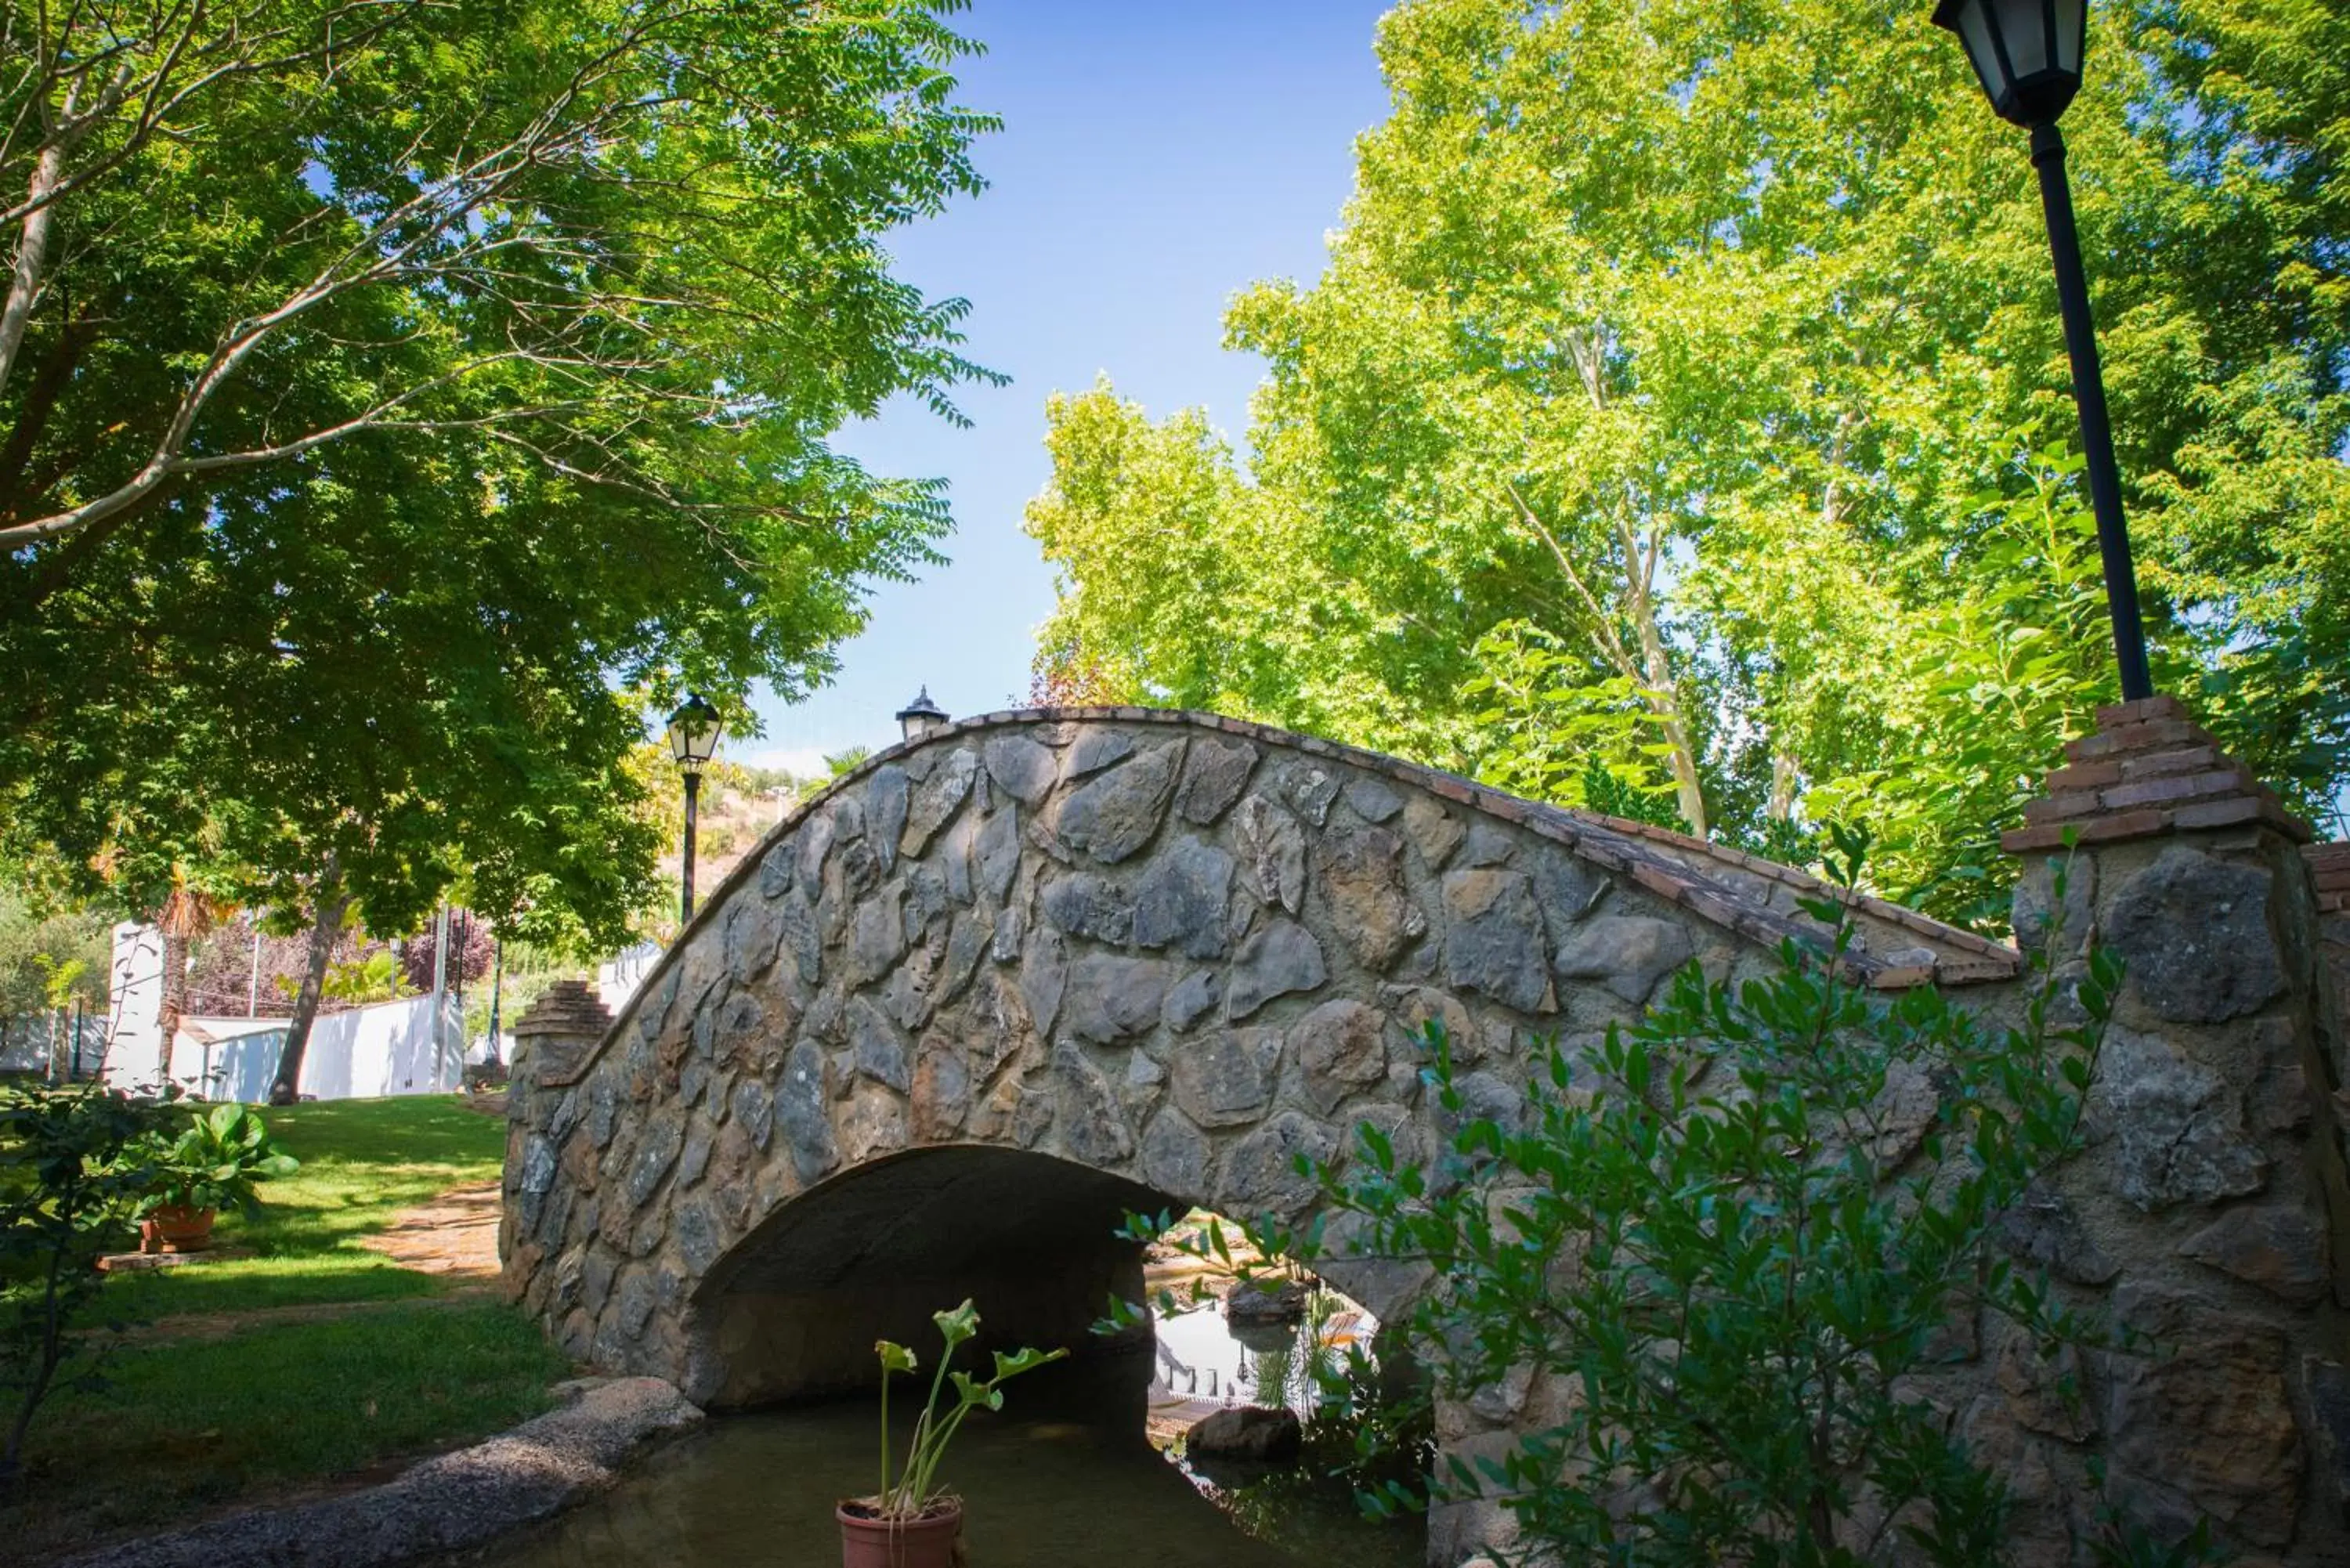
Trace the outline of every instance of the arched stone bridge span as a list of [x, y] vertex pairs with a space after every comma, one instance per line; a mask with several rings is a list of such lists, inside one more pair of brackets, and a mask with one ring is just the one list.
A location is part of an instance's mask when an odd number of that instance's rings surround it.
[[[672, 1379], [701, 1402], [742, 1406], [871, 1380], [877, 1335], [924, 1340], [927, 1314], [971, 1293], [1003, 1339], [1082, 1347], [1107, 1290], [1139, 1291], [1139, 1256], [1111, 1235], [1126, 1208], [1298, 1212], [1313, 1196], [1292, 1158], [1341, 1154], [1359, 1122], [1378, 1122], [1406, 1154], [1429, 1151], [1439, 1128], [1409, 1043], [1431, 1017], [1449, 1026], [1478, 1107], [1513, 1106], [1532, 1036], [1595, 1042], [1690, 959], [1717, 974], [1768, 963], [1781, 940], [1812, 929], [1794, 900], [1824, 890], [1803, 874], [1658, 829], [1531, 804], [1396, 760], [1223, 718], [1122, 708], [1014, 711], [962, 722], [877, 756], [777, 827], [706, 907], [599, 1040], [550, 1044], [518, 1064], [504, 1241], [509, 1286], [575, 1356]], [[1880, 986], [2010, 979], [2013, 951], [1872, 899], [1859, 902], [1857, 970]], [[1332, 1268], [1333, 1281], [1385, 1316], [1418, 1284], [1407, 1268], [1360, 1263]]]

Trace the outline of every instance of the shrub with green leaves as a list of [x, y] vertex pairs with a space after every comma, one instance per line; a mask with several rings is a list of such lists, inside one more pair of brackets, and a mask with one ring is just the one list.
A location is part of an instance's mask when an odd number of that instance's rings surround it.
[[95, 1085], [62, 1089], [0, 1085], [0, 1496], [16, 1482], [25, 1438], [41, 1404], [61, 1386], [88, 1386], [96, 1379], [98, 1360], [87, 1340], [88, 1308], [105, 1280], [97, 1264], [102, 1252], [127, 1241], [132, 1214], [151, 1186], [156, 1106]]
[[249, 1214], [258, 1208], [257, 1182], [293, 1174], [300, 1163], [276, 1145], [261, 1115], [239, 1103], [193, 1106], [188, 1119], [175, 1130], [156, 1133], [145, 1159], [149, 1185], [139, 1212], [143, 1216], [161, 1207], [203, 1210], [232, 1208]]
[[[1406, 1329], [1437, 1399], [1454, 1402], [1534, 1373], [1542, 1426], [1498, 1458], [1441, 1459], [1432, 1498], [1498, 1500], [1515, 1521], [1509, 1561], [1690, 1565], [1998, 1562], [2006, 1505], [2000, 1482], [1977, 1468], [1914, 1380], [1957, 1355], [1949, 1325], [1979, 1305], [2004, 1314], [2045, 1344], [2094, 1342], [2098, 1333], [1989, 1241], [2002, 1215], [2079, 1143], [2084, 1102], [2121, 974], [2117, 960], [2095, 947], [2060, 979], [2044, 964], [2013, 1025], [1995, 1028], [1928, 987], [1887, 995], [1847, 977], [1841, 961], [1855, 936], [1845, 904], [1825, 898], [1804, 907], [1828, 931], [1822, 948], [1788, 940], [1777, 973], [1734, 987], [1684, 971], [1663, 1003], [1581, 1059], [1553, 1042], [1537, 1051], [1523, 1104], [1488, 1116], [1467, 1106], [1441, 1028], [1429, 1032], [1428, 1091], [1453, 1129], [1443, 1155], [1425, 1167], [1404, 1160], [1377, 1127], [1364, 1126], [1350, 1166], [1321, 1172], [1324, 1214], [1303, 1231], [1260, 1224], [1251, 1237], [1268, 1255], [1322, 1256], [1325, 1221], [1350, 1215], [1349, 1251], [1426, 1261], [1435, 1272]], [[1846, 886], [1857, 878], [1866, 838], [1838, 830], [1828, 861]], [[1376, 1511], [1425, 1505], [1419, 1490], [1391, 1482], [1364, 1501]]]

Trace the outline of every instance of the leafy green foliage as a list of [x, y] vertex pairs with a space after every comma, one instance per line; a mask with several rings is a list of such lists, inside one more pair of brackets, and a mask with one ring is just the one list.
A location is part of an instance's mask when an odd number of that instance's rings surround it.
[[154, 1107], [98, 1085], [54, 1089], [0, 1085], [0, 1389], [7, 1398], [0, 1440], [0, 1490], [14, 1489], [33, 1417], [51, 1395], [63, 1389], [95, 1386], [99, 1360], [83, 1318], [106, 1279], [97, 1267], [99, 1254], [127, 1239], [130, 1223], [152, 1179]]
[[[1393, 111], [1357, 141], [1357, 188], [1319, 280], [1256, 284], [1228, 308], [1226, 343], [1267, 360], [1242, 462], [1191, 412], [1152, 422], [1105, 387], [1051, 405], [1054, 475], [1029, 524], [1066, 581], [1045, 647], [1062, 667], [1101, 670], [1111, 700], [1201, 701], [1581, 803], [1593, 763], [1629, 791], [1662, 793], [1687, 825], [1751, 847], [1806, 851], [1819, 824], [1866, 810], [1882, 827], [1877, 876], [1946, 916], [1982, 919], [2011, 867], [1983, 848], [2110, 687], [2108, 636], [2069, 456], [2074, 418], [2039, 202], [2021, 135], [1988, 113], [1959, 49], [1911, 0], [1407, 0], [1382, 20], [1377, 43]], [[2158, 674], [2243, 763], [2314, 811], [2350, 780], [2350, 314], [2341, 167], [2350, 11], [2240, 0], [2111, 0], [2095, 6], [2088, 83], [2064, 120]]]
[[189, 1107], [187, 1118], [175, 1133], [168, 1130], [151, 1135], [150, 1146], [137, 1152], [149, 1181], [139, 1208], [141, 1215], [161, 1208], [233, 1210], [249, 1215], [259, 1207], [255, 1183], [294, 1175], [300, 1163], [276, 1145], [261, 1115], [243, 1105], [226, 1103]]
[[960, 301], [929, 299], [892, 277], [877, 235], [979, 186], [967, 148], [993, 122], [954, 102], [951, 0], [780, 7], [756, 0], [439, 6], [240, 0], [193, 8], [137, 0], [91, 9], [12, 5], [0, 185], [29, 199], [0, 217], [20, 249], [21, 318], [0, 307], [0, 646], [14, 677], [0, 701], [0, 815], [19, 855], [50, 849], [81, 892], [144, 915], [182, 879], [244, 904], [315, 914], [342, 891], [379, 934], [411, 931], [451, 888], [512, 935], [608, 950], [652, 899], [662, 831], [621, 761], [683, 685], [736, 698], [762, 680], [790, 698], [829, 676], [836, 644], [863, 623], [865, 585], [931, 564], [949, 521], [938, 485], [872, 474], [829, 449], [828, 432], [902, 391], [952, 419], [954, 389], [989, 374], [957, 353]]
[[77, 999], [91, 1011], [104, 1008], [110, 955], [110, 922], [99, 915], [46, 907], [36, 896], [0, 884], [0, 1017], [18, 1017], [68, 1006]]
[[[905, 1460], [894, 1482], [891, 1476], [887, 1395], [890, 1375], [917, 1371], [917, 1358], [911, 1350], [884, 1339], [875, 1343], [882, 1371], [881, 1436], [881, 1486], [870, 1501], [877, 1517], [886, 1520], [914, 1520], [931, 1511], [943, 1495], [935, 1472], [958, 1427], [973, 1408], [1002, 1409], [1001, 1383], [1066, 1355], [1066, 1348], [993, 1353], [993, 1371], [984, 1380], [949, 1366], [958, 1347], [976, 1335], [980, 1321], [972, 1302], [967, 1299], [959, 1307], [932, 1314], [943, 1343], [925, 1404], [913, 1426]], [[955, 1405], [941, 1414], [939, 1404], [941, 1388], [951, 1380], [955, 1391]]]

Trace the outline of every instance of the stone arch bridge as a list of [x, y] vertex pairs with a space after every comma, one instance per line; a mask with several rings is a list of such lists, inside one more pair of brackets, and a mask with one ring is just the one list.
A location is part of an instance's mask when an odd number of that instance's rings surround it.
[[[571, 1354], [613, 1369], [665, 1376], [704, 1404], [745, 1406], [870, 1382], [876, 1335], [922, 1340], [929, 1312], [973, 1294], [991, 1335], [1082, 1349], [1108, 1290], [1139, 1295], [1139, 1252], [1112, 1236], [1127, 1209], [1297, 1213], [1313, 1196], [1293, 1157], [1342, 1154], [1357, 1123], [1378, 1122], [1408, 1157], [1439, 1134], [1409, 1042], [1439, 1018], [1456, 1043], [1472, 1104], [1504, 1109], [1519, 1096], [1531, 1037], [1598, 1038], [1692, 958], [1715, 975], [1770, 962], [1782, 940], [1814, 929], [1794, 900], [1825, 890], [1803, 874], [1657, 828], [1534, 805], [1393, 759], [1214, 716], [1122, 708], [1014, 711], [962, 722], [878, 755], [777, 827], [709, 902], [609, 1026], [585, 994], [534, 1013], [517, 1077], [504, 1241], [509, 1286]], [[1861, 899], [1856, 967], [1879, 986], [2011, 979], [2015, 952], [1901, 909]], [[1386, 1317], [1419, 1282], [1406, 1267], [1335, 1262], [1333, 1282]]]
[[[1239, 1215], [1311, 1204], [1293, 1157], [1345, 1155], [1357, 1125], [1377, 1121], [1407, 1157], [1430, 1153], [1445, 1130], [1419, 1083], [1411, 1038], [1440, 1018], [1459, 1045], [1474, 1108], [1507, 1114], [1523, 1094], [1530, 1039], [1555, 1032], [1572, 1049], [1635, 1014], [1679, 965], [1737, 976], [1812, 930], [1796, 900], [1825, 890], [1801, 874], [1665, 831], [1529, 804], [1398, 761], [1222, 718], [1120, 708], [1008, 712], [960, 722], [879, 755], [773, 831], [612, 1020], [583, 986], [551, 995], [519, 1023], [502, 1239], [508, 1288], [576, 1357], [670, 1378], [703, 1404], [746, 1405], [870, 1382], [876, 1335], [926, 1342], [928, 1313], [971, 1294], [1003, 1340], [1086, 1348], [1106, 1291], [1139, 1292], [1139, 1253], [1112, 1234], [1124, 1210], [1199, 1205]], [[1953, 1314], [1922, 1391], [2010, 1490], [2016, 1562], [2059, 1568], [2115, 1511], [2167, 1537], [2207, 1519], [2223, 1544], [2291, 1565], [2350, 1563], [2350, 1180], [2344, 1003], [2350, 996], [2350, 845], [2323, 846], [2168, 697], [2102, 709], [2003, 846], [2029, 857], [2014, 913], [2030, 940], [2052, 926], [2047, 851], [2076, 855], [2063, 932], [2098, 931], [2128, 970], [2087, 1101], [2085, 1147], [1998, 1223], [1994, 1239], [2081, 1310], [2146, 1338], [2067, 1364], [1977, 1305]], [[1863, 898], [1855, 967], [1877, 986], [1974, 985], [1978, 1008], [2013, 1016], [2015, 950]], [[1571, 1391], [1534, 1372], [1436, 1413], [1446, 1450], [1489, 1457], [1545, 1424]], [[1429, 1560], [1448, 1566], [1508, 1532], [1490, 1500], [1432, 1512]], [[1406, 1265], [1340, 1258], [1325, 1272], [1384, 1318], [1421, 1283]], [[1922, 1129], [1937, 1093], [1921, 1073], [1887, 1107]]]

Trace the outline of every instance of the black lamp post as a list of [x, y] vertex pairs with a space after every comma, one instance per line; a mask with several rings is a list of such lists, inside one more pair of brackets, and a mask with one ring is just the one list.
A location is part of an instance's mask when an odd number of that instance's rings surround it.
[[684, 823], [681, 866], [681, 922], [691, 920], [694, 904], [693, 881], [698, 787], [702, 770], [713, 757], [723, 732], [719, 711], [697, 694], [691, 694], [670, 719], [667, 731], [673, 755], [684, 779]]
[[2124, 698], [2127, 701], [2152, 696], [2130, 551], [2091, 311], [2057, 121], [2078, 90], [2082, 79], [2088, 0], [1939, 0], [1932, 21], [1958, 34], [1996, 113], [2030, 130], [2031, 157], [2038, 173], [2084, 443], [2087, 478], [2097, 531]]
[[901, 727], [901, 738], [907, 742], [915, 741], [949, 722], [949, 715], [930, 698], [925, 685], [915, 699], [895, 715]]

